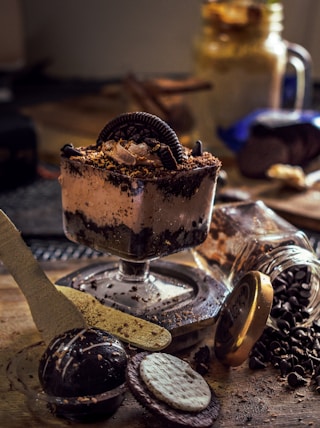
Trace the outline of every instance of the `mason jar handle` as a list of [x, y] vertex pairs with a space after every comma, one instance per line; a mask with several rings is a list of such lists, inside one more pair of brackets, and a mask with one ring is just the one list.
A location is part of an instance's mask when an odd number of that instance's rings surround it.
[[288, 63], [295, 69], [297, 78], [296, 91], [296, 96], [294, 108], [299, 110], [304, 109], [310, 108], [311, 101], [311, 97], [312, 75], [311, 77], [312, 62], [311, 57], [309, 53], [305, 48], [298, 44], [289, 42], [286, 42], [287, 49], [288, 53]]

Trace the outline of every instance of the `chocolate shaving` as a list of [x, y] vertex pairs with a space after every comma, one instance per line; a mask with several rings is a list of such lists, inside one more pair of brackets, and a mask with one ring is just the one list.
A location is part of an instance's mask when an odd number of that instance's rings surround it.
[[162, 144], [161, 144], [159, 149], [157, 152], [162, 162], [163, 166], [164, 166], [168, 169], [173, 170], [177, 169], [177, 163], [169, 146]]
[[199, 140], [198, 139], [195, 143], [194, 148], [193, 146], [192, 153], [190, 153], [194, 156], [201, 156], [203, 155], [203, 151], [202, 142]]
[[66, 144], [61, 148], [61, 152], [67, 157], [69, 158], [72, 156], [82, 156], [82, 154], [78, 149], [74, 148], [73, 144], [68, 144], [70, 143]]

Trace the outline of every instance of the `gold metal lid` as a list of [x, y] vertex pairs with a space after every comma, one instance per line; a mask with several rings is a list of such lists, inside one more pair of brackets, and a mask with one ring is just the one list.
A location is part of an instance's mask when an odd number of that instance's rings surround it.
[[214, 348], [217, 358], [223, 363], [230, 366], [239, 366], [247, 359], [252, 348], [263, 332], [272, 306], [273, 298], [273, 288], [269, 276], [257, 271], [251, 271], [244, 276], [235, 287], [226, 300], [217, 323]]

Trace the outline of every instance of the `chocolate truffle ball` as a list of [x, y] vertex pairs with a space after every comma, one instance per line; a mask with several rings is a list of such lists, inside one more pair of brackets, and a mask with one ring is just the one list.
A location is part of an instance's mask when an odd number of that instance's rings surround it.
[[87, 329], [73, 329], [52, 340], [41, 358], [39, 366], [39, 379], [44, 391], [50, 395], [62, 397], [74, 397], [100, 394], [113, 389], [125, 382], [125, 374], [127, 363], [127, 356], [124, 348], [120, 341], [110, 334], [105, 331], [95, 328]]

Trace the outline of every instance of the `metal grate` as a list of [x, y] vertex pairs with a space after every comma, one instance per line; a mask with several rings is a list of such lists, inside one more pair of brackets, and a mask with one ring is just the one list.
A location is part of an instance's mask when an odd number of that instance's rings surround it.
[[36, 259], [39, 261], [65, 261], [75, 259], [92, 259], [100, 257], [104, 254], [87, 247], [82, 245], [78, 245], [69, 241], [53, 240], [30, 239], [26, 241]]
[[[104, 253], [99, 252], [85, 246], [76, 244], [66, 240], [52, 240], [34, 239], [25, 240], [31, 249], [36, 259], [40, 261], [65, 261], [75, 259], [91, 259], [98, 258], [104, 255]], [[310, 240], [311, 244], [320, 260], [320, 234], [311, 232], [306, 232], [306, 233]]]

